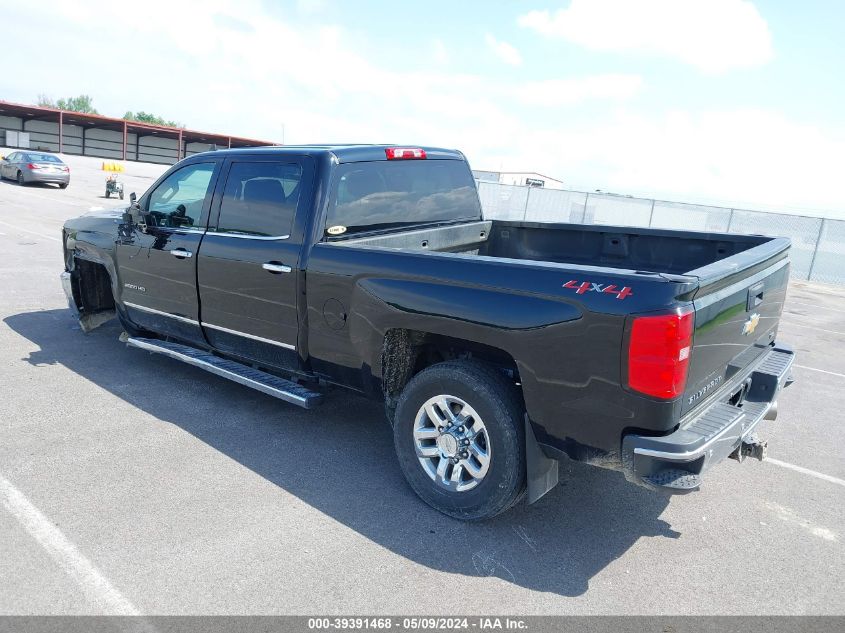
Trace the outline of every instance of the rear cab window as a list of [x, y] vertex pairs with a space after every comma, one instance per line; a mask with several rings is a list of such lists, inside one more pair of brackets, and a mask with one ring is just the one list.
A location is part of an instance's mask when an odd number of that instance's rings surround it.
[[332, 240], [386, 229], [481, 219], [481, 209], [474, 180], [467, 164], [461, 160], [425, 159], [344, 163], [337, 167], [332, 187], [325, 228], [326, 239]]

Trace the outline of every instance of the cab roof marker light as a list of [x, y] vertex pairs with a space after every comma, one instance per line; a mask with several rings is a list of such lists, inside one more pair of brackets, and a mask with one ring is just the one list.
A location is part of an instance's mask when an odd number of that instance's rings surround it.
[[391, 160], [426, 159], [426, 154], [424, 150], [420, 148], [395, 147], [393, 148], [386, 148], [385, 151], [387, 160]]

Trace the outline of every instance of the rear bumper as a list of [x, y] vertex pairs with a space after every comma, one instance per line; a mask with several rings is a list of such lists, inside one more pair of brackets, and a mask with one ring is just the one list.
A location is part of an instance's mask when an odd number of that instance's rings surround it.
[[69, 183], [70, 178], [69, 173], [43, 173], [39, 171], [35, 171], [29, 170], [28, 172], [24, 172], [24, 181], [31, 183], [35, 182], [42, 183], [70, 184]]
[[[731, 456], [741, 460], [747, 453], [763, 459], [765, 446], [757, 440], [754, 431], [761, 420], [775, 417], [777, 410], [777, 398], [781, 390], [792, 382], [791, 375], [794, 353], [788, 347], [778, 346], [766, 352], [755, 364], [750, 371], [720, 398], [682, 421], [679, 429], [667, 436], [657, 437], [626, 435], [622, 443], [622, 458], [625, 475], [628, 480], [651, 489], [658, 489], [677, 494], [691, 492], [700, 486], [702, 473], [727, 457]], [[744, 383], [746, 389], [744, 399], [736, 406], [728, 401]]]

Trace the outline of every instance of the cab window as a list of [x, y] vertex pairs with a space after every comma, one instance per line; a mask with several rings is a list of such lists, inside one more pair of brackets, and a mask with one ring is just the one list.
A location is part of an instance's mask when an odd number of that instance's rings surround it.
[[392, 228], [409, 225], [419, 225], [482, 218], [481, 208], [474, 180], [467, 164], [458, 160], [434, 160], [428, 159], [342, 163], [337, 168], [327, 216], [326, 233], [329, 239], [341, 239], [355, 233]]
[[217, 232], [239, 235], [267, 237], [286, 237], [290, 233], [300, 193], [301, 167], [295, 163], [255, 162], [234, 162], [230, 168], [221, 203]]
[[155, 226], [168, 227], [189, 227], [199, 225], [205, 200], [208, 195], [215, 163], [199, 163], [186, 166], [170, 174], [149, 196], [147, 210], [152, 217]]

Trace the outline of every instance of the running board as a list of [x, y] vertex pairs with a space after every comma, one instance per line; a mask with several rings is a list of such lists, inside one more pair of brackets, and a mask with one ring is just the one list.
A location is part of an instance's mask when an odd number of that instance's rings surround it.
[[167, 356], [181, 361], [240, 384], [257, 390], [274, 397], [307, 409], [313, 408], [322, 402], [322, 394], [308, 389], [296, 383], [250, 367], [243, 364], [216, 356], [206, 351], [180, 344], [161, 340], [133, 337], [128, 337], [126, 341], [128, 346]]

